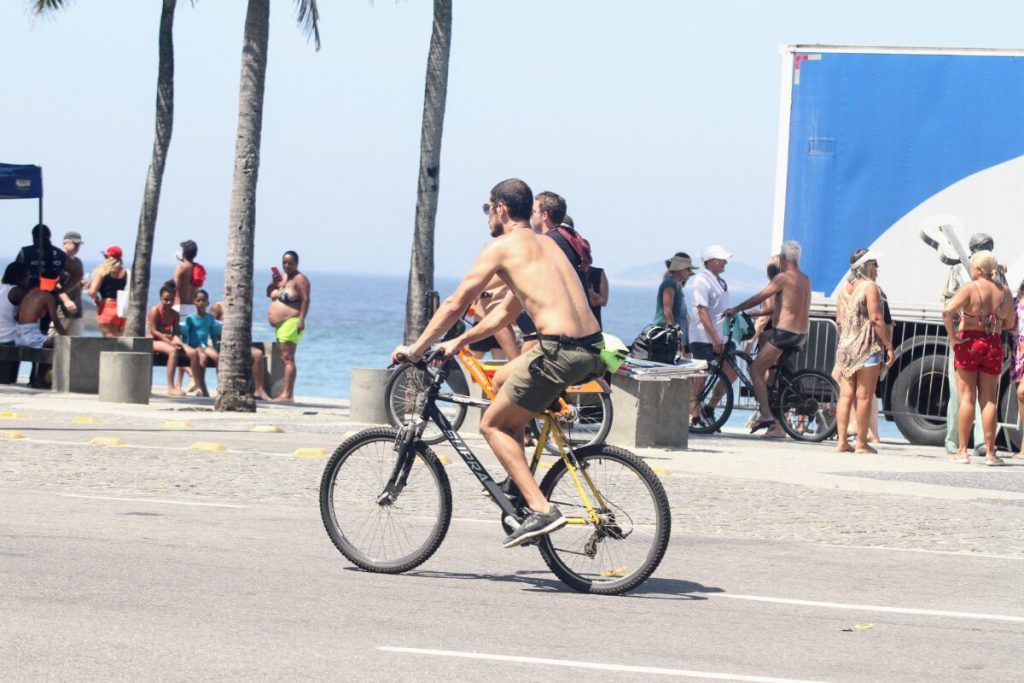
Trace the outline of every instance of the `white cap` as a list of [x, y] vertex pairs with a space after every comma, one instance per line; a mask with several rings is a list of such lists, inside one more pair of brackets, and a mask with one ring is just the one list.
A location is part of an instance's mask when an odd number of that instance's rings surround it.
[[719, 259], [727, 261], [731, 259], [734, 256], [719, 245], [710, 245], [703, 253], [701, 257], [702, 261], [706, 262], [712, 259]]
[[850, 267], [851, 270], [855, 269], [865, 264], [870, 261], [877, 261], [884, 255], [880, 252], [869, 249], [858, 259]]

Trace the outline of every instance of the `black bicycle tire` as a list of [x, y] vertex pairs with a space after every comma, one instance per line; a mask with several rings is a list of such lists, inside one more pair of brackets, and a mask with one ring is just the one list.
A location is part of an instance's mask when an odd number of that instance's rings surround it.
[[[818, 443], [834, 436], [837, 430], [837, 424], [834, 419], [830, 429], [812, 434], [796, 431], [782, 413], [785, 394], [790, 386], [779, 388], [773, 410], [783, 430], [792, 438], [798, 441], [813, 443]], [[791, 386], [797, 385], [801, 377], [812, 376], [829, 384], [832, 388], [838, 403], [839, 388], [834, 379], [825, 373], [810, 369], [805, 369], [795, 372], [787, 378]]]
[[[698, 434], [712, 434], [720, 430], [723, 425], [728, 421], [734, 406], [734, 394], [732, 385], [722, 368], [710, 365], [701, 395], [697, 397], [698, 409], [703, 410], [703, 400], [707, 392], [713, 391], [716, 382], [721, 382], [725, 387], [725, 391], [718, 405], [724, 400], [726, 404], [720, 415], [708, 424], [700, 419], [696, 425], [690, 420], [689, 431]], [[689, 413], [686, 417], [689, 421]]]
[[326, 464], [320, 486], [320, 504], [322, 521], [329, 536], [337, 549], [351, 562], [362, 569], [376, 573], [396, 574], [411, 570], [431, 557], [443, 541], [449, 528], [452, 514], [452, 495], [449, 481], [444, 467], [433, 452], [421, 440], [412, 444], [417, 454], [432, 472], [440, 490], [440, 500], [439, 519], [426, 543], [411, 558], [404, 558], [399, 562], [380, 563], [371, 561], [361, 552], [348, 542], [343, 531], [339, 527], [335, 515], [332, 493], [337, 474], [347, 458], [357, 447], [373, 441], [387, 441], [392, 445], [399, 431], [389, 427], [375, 427], [360, 431], [347, 439], [337, 448]]
[[[557, 551], [552, 544], [552, 536], [542, 536], [538, 546], [542, 557], [553, 573], [568, 586], [580, 592], [607, 595], [615, 595], [624, 593], [635, 588], [648, 579], [659, 565], [667, 549], [671, 532], [671, 510], [667, 494], [659, 478], [643, 460], [624, 449], [603, 444], [579, 449], [575, 453], [577, 461], [584, 466], [587, 460], [600, 457], [617, 461], [632, 469], [647, 486], [651, 493], [658, 518], [658, 527], [655, 541], [640, 570], [631, 574], [623, 580], [597, 584], [573, 571], [561, 561]], [[545, 497], [550, 497], [558, 481], [567, 470], [564, 460], [558, 460], [541, 482], [540, 488]]]
[[[405, 374], [416, 368], [410, 364], [404, 364], [392, 373], [385, 386], [384, 396], [386, 411], [390, 424], [395, 427], [402, 427], [404, 416], [398, 415], [392, 402], [395, 387]], [[449, 420], [452, 425], [453, 431], [458, 431], [464, 422], [467, 412], [467, 406], [460, 404], [451, 404], [456, 413]], [[425, 430], [422, 440], [426, 444], [433, 445], [443, 442], [446, 437], [430, 423]], [[454, 393], [463, 387], [453, 387], [460, 381], [453, 378], [453, 373], [463, 374], [456, 361], [452, 360], [448, 362], [455, 366], [450, 371], [448, 383]], [[467, 393], [469, 387], [465, 387], [465, 391], [459, 393]], [[433, 433], [435, 429], [437, 433]]]
[[[611, 429], [613, 414], [613, 405], [609, 394], [601, 393], [599, 399], [603, 416], [600, 429], [594, 437], [585, 443], [573, 443], [573, 448], [577, 449], [589, 446], [604, 444]], [[553, 455], [558, 456], [559, 452], [558, 447], [551, 438], [545, 446], [545, 450]], [[572, 441], [572, 426], [562, 426], [562, 430], [565, 437]], [[543, 419], [538, 417], [534, 420], [538, 434], [543, 425]]]

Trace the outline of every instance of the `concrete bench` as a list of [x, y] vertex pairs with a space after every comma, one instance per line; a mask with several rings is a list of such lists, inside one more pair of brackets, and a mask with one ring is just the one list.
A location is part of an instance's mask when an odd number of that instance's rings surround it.
[[99, 337], [77, 337], [59, 336], [55, 338], [54, 350], [53, 391], [97, 394], [100, 386], [100, 355], [104, 352], [118, 351], [152, 353], [152, 339], [145, 337], [121, 337], [117, 338]]
[[17, 382], [20, 363], [25, 362], [36, 364], [52, 364], [54, 355], [53, 349], [45, 348], [37, 348], [3, 345], [0, 349], [0, 383], [13, 384]]
[[640, 379], [617, 374], [612, 376], [613, 390], [611, 394], [614, 418], [606, 443], [632, 448], [658, 447], [676, 449], [686, 449], [688, 444], [689, 410], [689, 398], [692, 378], [677, 378], [656, 380]]
[[100, 353], [99, 370], [99, 382], [98, 401], [105, 402], [148, 404], [152, 386], [152, 352], [106, 351]]
[[[253, 346], [262, 348], [264, 355], [264, 389], [269, 396], [275, 397], [283, 391], [284, 385], [284, 365], [279, 356], [277, 342], [253, 342]], [[151, 338], [149, 350], [153, 358], [152, 367], [166, 367], [168, 359], [167, 354], [152, 351]], [[178, 351], [178, 368], [190, 366], [184, 352]], [[208, 359], [207, 368], [217, 368], [217, 363]]]

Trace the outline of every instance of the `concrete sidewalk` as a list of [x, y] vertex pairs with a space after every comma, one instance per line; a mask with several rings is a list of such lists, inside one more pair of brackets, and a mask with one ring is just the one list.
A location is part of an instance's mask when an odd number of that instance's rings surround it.
[[[213, 411], [213, 398], [171, 398], [154, 394], [149, 405], [100, 403], [94, 395], [55, 393], [8, 385], [0, 387], [0, 437], [11, 441], [103, 445], [112, 444], [130, 447], [185, 449], [316, 457], [329, 454], [346, 436], [370, 425], [351, 422], [348, 400], [303, 398], [293, 405], [259, 402], [257, 413], [225, 413]], [[662, 474], [682, 476], [708, 476], [789, 484], [820, 489], [892, 494], [936, 499], [1015, 501], [1024, 506], [1024, 461], [1009, 460], [1003, 468], [984, 467], [982, 458], [974, 458], [971, 466], [956, 464], [939, 448], [914, 446], [904, 442], [882, 442], [878, 454], [836, 454], [834, 440], [813, 444], [748, 436], [734, 429], [714, 436], [691, 435], [688, 450], [634, 449]], [[497, 465], [478, 434], [463, 434], [489, 467]], [[433, 448], [457, 460], [457, 454], [445, 443]]]

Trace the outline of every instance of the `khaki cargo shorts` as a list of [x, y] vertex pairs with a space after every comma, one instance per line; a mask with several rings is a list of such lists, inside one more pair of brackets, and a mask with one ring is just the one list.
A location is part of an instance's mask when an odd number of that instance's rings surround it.
[[558, 398], [567, 386], [580, 383], [589, 378], [600, 376], [604, 373], [605, 367], [597, 352], [571, 345], [546, 340], [541, 342], [527, 353], [525, 359], [516, 359], [518, 365], [503, 385], [502, 391], [517, 405], [536, 414], [544, 411]]

